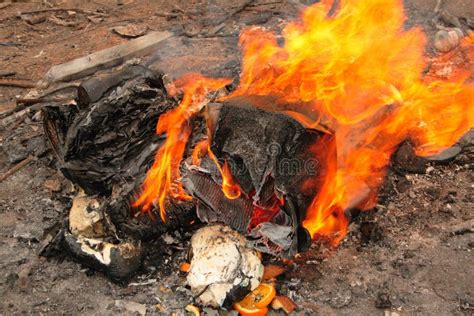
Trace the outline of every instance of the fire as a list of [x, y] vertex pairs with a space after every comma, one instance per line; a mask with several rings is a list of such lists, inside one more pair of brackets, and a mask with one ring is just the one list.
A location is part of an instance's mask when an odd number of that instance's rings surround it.
[[193, 116], [201, 110], [206, 103], [206, 97], [209, 92], [217, 90], [230, 83], [230, 80], [224, 79], [216, 79], [206, 78], [198, 74], [189, 74], [184, 76], [175, 82], [175, 86], [183, 92], [182, 100], [178, 107], [160, 116], [160, 118], [157, 124], [156, 133], [161, 134], [166, 133], [167, 137], [165, 143], [157, 152], [154, 163], [148, 172], [143, 185], [143, 191], [139, 197], [132, 206], [137, 207], [141, 206], [143, 211], [149, 211], [157, 202], [160, 212], [160, 216], [164, 222], [166, 218], [166, 201], [169, 196], [183, 200], [188, 200], [192, 198], [187, 194], [179, 181], [180, 175], [179, 169], [185, 150], [188, 139], [192, 131], [190, 121]]
[[[328, 150], [337, 152], [337, 160], [325, 160], [327, 172], [321, 181], [322, 185], [307, 211], [307, 216], [303, 223], [313, 237], [327, 237], [336, 244], [344, 237], [349, 223], [343, 211], [353, 207], [364, 209], [373, 208], [392, 153], [402, 141], [410, 139], [419, 155], [432, 155], [450, 146], [474, 125], [474, 112], [472, 108], [474, 97], [474, 85], [466, 82], [473, 73], [467, 68], [452, 73], [447, 80], [425, 74], [431, 61], [424, 54], [426, 39], [420, 28], [405, 29], [402, 0], [341, 0], [333, 16], [328, 16], [331, 1], [326, 0], [309, 7], [303, 12], [300, 20], [288, 24], [283, 31], [284, 44], [280, 45], [275, 34], [259, 27], [250, 28], [241, 33], [240, 42], [243, 51], [242, 70], [239, 87], [227, 98], [250, 95], [270, 95], [280, 100], [272, 110], [285, 112], [309, 127], [320, 128], [321, 122], [336, 134], [336, 146]], [[156, 161], [146, 177], [143, 195], [134, 203], [148, 208], [157, 200], [164, 219], [164, 201], [168, 195], [181, 198], [189, 198], [179, 184], [179, 161], [183, 156], [186, 142], [191, 132], [188, 122], [203, 106], [206, 94], [225, 85], [229, 81], [222, 79], [209, 79], [198, 76], [190, 80], [180, 79], [185, 82], [183, 102], [177, 108], [159, 119], [157, 133], [167, 132], [167, 141], [157, 154]], [[223, 179], [233, 179], [225, 163], [222, 171]], [[472, 39], [467, 38], [460, 51], [472, 46]], [[278, 104], [294, 104], [293, 110], [289, 112]]]
[[208, 127], [208, 136], [204, 139], [197, 143], [193, 150], [192, 155], [192, 161], [193, 165], [199, 166], [201, 163], [201, 157], [207, 154], [211, 159], [214, 163], [221, 176], [222, 182], [222, 190], [227, 199], [235, 199], [240, 197], [241, 193], [241, 189], [238, 183], [235, 182], [232, 175], [231, 170], [226, 160], [221, 168], [219, 161], [210, 148], [209, 139], [210, 135]]
[[424, 56], [425, 36], [419, 28], [404, 30], [404, 15], [402, 1], [394, 0], [376, 0], [366, 1], [346, 0], [339, 3], [339, 7], [333, 16], [328, 17], [329, 1], [313, 5], [303, 12], [301, 20], [288, 24], [283, 31], [284, 45], [280, 46], [275, 35], [261, 28], [250, 28], [241, 34], [240, 43], [244, 52], [240, 87], [231, 95], [270, 95], [279, 97], [282, 103], [298, 104], [297, 115], [290, 115], [306, 126], [321, 121], [335, 131], [337, 143], [337, 161], [326, 161], [328, 172], [323, 180], [323, 186], [309, 207], [304, 224], [313, 237], [328, 236], [336, 245], [345, 234], [348, 223], [343, 211], [354, 206], [363, 209], [372, 208], [376, 202], [377, 190], [382, 182], [392, 153], [400, 143], [411, 138], [419, 155], [429, 155], [437, 153], [453, 144], [474, 125], [473, 110], [474, 86], [465, 82], [472, 73], [460, 72], [448, 82], [423, 78], [423, 71], [428, 67], [428, 59]]
[[213, 161], [218, 169], [222, 179], [222, 190], [227, 199], [236, 199], [240, 197], [241, 193], [241, 189], [239, 185], [234, 181], [232, 175], [231, 170], [226, 160], [221, 168], [217, 158], [212, 151], [208, 145], [208, 150], [207, 152], [209, 156]]

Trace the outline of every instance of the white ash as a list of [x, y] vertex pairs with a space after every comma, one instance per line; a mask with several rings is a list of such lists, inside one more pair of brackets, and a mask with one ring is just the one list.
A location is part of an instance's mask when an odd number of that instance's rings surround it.
[[230, 227], [219, 224], [216, 224], [199, 229], [193, 236], [191, 240], [191, 248], [192, 258], [189, 272], [187, 277], [187, 281], [190, 286], [193, 293], [203, 305], [218, 307], [223, 306], [228, 303], [237, 292], [241, 293], [255, 289], [260, 283], [263, 273], [263, 266], [257, 252], [246, 245], [246, 239], [236, 231], [232, 230]]

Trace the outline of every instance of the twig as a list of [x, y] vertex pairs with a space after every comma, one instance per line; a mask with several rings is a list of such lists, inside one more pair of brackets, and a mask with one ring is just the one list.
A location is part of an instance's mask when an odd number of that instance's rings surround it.
[[0, 71], [0, 77], [8, 77], [13, 76], [17, 73], [14, 71]]
[[67, 99], [61, 98], [18, 98], [16, 101], [17, 104], [31, 105], [39, 103], [60, 102], [71, 99], [69, 98], [65, 98]]
[[113, 12], [115, 11], [129, 16], [134, 17], [136, 18], [137, 16], [125, 10], [118, 8], [115, 7], [108, 4], [103, 3], [95, 0], [92, 0], [92, 2], [99, 5], [104, 6], [108, 8]]
[[20, 13], [20, 15], [24, 15], [42, 13], [49, 12], [66, 11], [70, 11], [85, 12], [85, 11], [78, 8], [47, 8], [49, 9], [44, 9], [29, 11], [25, 11]]
[[109, 22], [96, 27], [90, 28], [81, 32], [79, 32], [67, 37], [57, 39], [47, 43], [42, 42], [42, 43], [31, 45], [28, 46], [30, 47], [43, 46], [52, 44], [68, 40], [82, 35], [95, 30], [110, 26], [110, 25], [123, 22], [137, 20], [135, 21], [143, 20], [143, 18], [129, 18], [125, 19], [114, 21]]
[[175, 13], [159, 12], [155, 12], [154, 15], [160, 17], [171, 18], [175, 18], [179, 16], [179, 14]]
[[0, 3], [0, 10], [5, 8], [12, 4], [11, 2], [8, 2], [4, 3]]
[[442, 0], [437, 0], [437, 3], [434, 9], [434, 12], [437, 13], [441, 10], [442, 2]]
[[35, 160], [35, 157], [31, 155], [29, 155], [29, 156], [11, 168], [1, 175], [0, 176], [0, 182], [2, 182], [9, 177], [24, 167], [30, 163]]
[[52, 94], [54, 94], [60, 91], [62, 91], [68, 89], [72, 89], [74, 88], [77, 92], [78, 87], [80, 86], [80, 82], [68, 82], [64, 83], [59, 83], [52, 87], [46, 90], [39, 95], [39, 98], [43, 98]]
[[16, 100], [17, 106], [14, 108], [6, 111], [2, 113], [0, 113], [0, 119], [6, 119], [11, 116], [13, 115], [17, 115], [16, 113], [23, 111], [30, 110], [38, 110], [42, 107], [34, 107], [36, 106], [30, 107], [31, 106], [40, 103], [60, 102], [64, 102], [72, 99], [68, 98], [45, 98], [41, 97], [39, 98], [34, 98], [30, 99], [20, 98]]
[[255, 1], [253, 0], [246, 0], [244, 3], [237, 7], [232, 10], [229, 14], [222, 18], [218, 20], [213, 22], [212, 25], [218, 25], [224, 22], [235, 15], [243, 11], [250, 5]]
[[255, 7], [269, 5], [280, 4], [283, 2], [281, 1], [273, 1], [271, 2], [255, 3], [248, 6]]
[[19, 88], [35, 88], [36, 86], [36, 84], [29, 82], [24, 82], [16, 80], [0, 80], [0, 86], [21, 87]]

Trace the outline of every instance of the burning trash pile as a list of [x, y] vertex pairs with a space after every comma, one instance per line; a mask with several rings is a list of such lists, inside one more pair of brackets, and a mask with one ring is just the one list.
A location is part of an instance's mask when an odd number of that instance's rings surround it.
[[[452, 72], [443, 78], [436, 74], [436, 62], [425, 57], [426, 38], [420, 28], [405, 29], [402, 1], [361, 1], [345, 0], [333, 9], [327, 0], [306, 8], [300, 19], [287, 25], [280, 36], [260, 27], [247, 28], [239, 37], [243, 53], [241, 74], [237, 81], [226, 78], [209, 78], [192, 72], [170, 83], [164, 75], [137, 64], [99, 78], [93, 78], [81, 83], [76, 106], [52, 104], [44, 109], [45, 129], [64, 175], [83, 191], [73, 202], [67, 227], [57, 236], [56, 243], [80, 261], [118, 281], [127, 280], [139, 269], [147, 251], [143, 244], [169, 231], [180, 229], [197, 230], [192, 238], [187, 280], [199, 304], [237, 309], [242, 315], [264, 315], [268, 305], [290, 312], [295, 305], [288, 298], [276, 295], [272, 277], [265, 276], [261, 253], [288, 259], [307, 249], [311, 241], [325, 241], [336, 247], [346, 234], [352, 210], [368, 210], [374, 206], [388, 169], [405, 152], [409, 159], [434, 156], [449, 148], [474, 126], [472, 70], [467, 67]], [[469, 62], [474, 56], [473, 39], [467, 36], [460, 40], [459, 52]]]

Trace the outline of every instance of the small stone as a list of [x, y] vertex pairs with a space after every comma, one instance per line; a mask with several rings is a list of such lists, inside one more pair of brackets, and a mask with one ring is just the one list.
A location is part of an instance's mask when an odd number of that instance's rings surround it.
[[329, 303], [332, 307], [337, 308], [341, 308], [347, 306], [351, 303], [352, 299], [352, 292], [349, 290], [342, 290], [344, 291], [337, 292], [335, 296], [332, 297], [329, 301]]
[[21, 15], [21, 19], [28, 23], [28, 24], [33, 25], [41, 23], [47, 20], [45, 15]]
[[448, 52], [450, 51], [459, 45], [461, 40], [463, 36], [463, 34], [461, 30], [457, 28], [453, 28], [455, 29], [447, 30], [441, 30], [436, 33], [434, 41], [434, 47], [441, 52]]
[[41, 240], [44, 232], [44, 230], [39, 227], [35, 225], [31, 226], [24, 223], [20, 223], [18, 224], [17, 224], [15, 229], [13, 235], [14, 238], [18, 238], [30, 241], [37, 241]]
[[426, 159], [416, 156], [415, 152], [410, 142], [403, 142], [399, 147], [392, 157], [392, 164], [396, 171], [400, 173], [416, 173], [421, 174], [425, 173], [426, 169], [427, 163]]
[[429, 174], [435, 170], [436, 169], [432, 166], [430, 166], [426, 169], [426, 173]]
[[6, 151], [8, 156], [8, 160], [10, 164], [14, 164], [19, 162], [27, 158], [28, 156], [28, 152], [25, 147], [21, 146], [17, 146], [17, 148], [9, 150]]
[[388, 294], [384, 292], [382, 292], [377, 294], [377, 297], [375, 301], [375, 306], [376, 308], [385, 309], [390, 308], [392, 307], [392, 303]]
[[470, 130], [470, 131], [463, 135], [459, 141], [459, 145], [462, 147], [471, 146], [469, 145], [474, 145], [474, 128]]
[[35, 137], [28, 140], [26, 145], [26, 149], [28, 153], [33, 154], [38, 157], [42, 156], [47, 152], [49, 148], [46, 143], [44, 138], [42, 137]]

